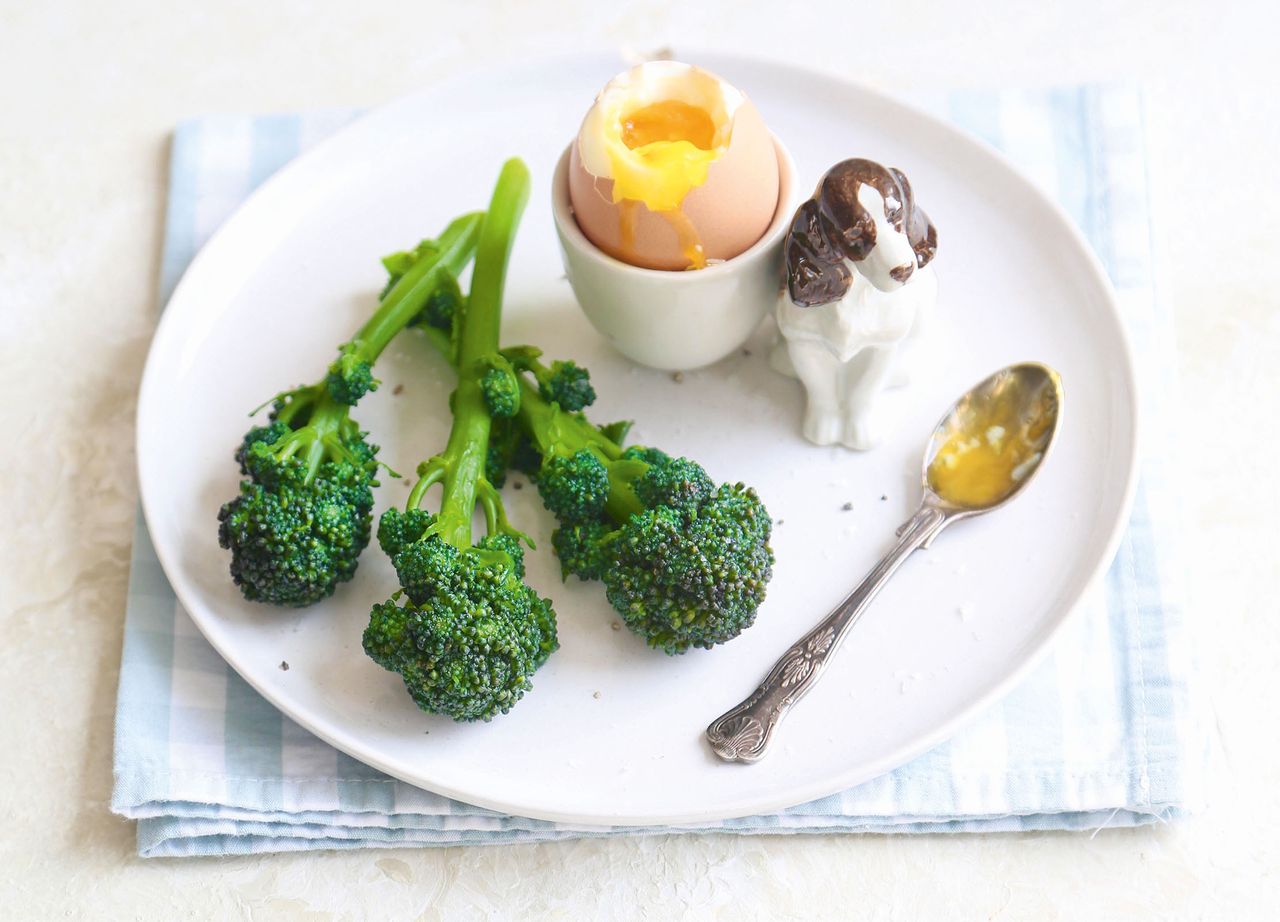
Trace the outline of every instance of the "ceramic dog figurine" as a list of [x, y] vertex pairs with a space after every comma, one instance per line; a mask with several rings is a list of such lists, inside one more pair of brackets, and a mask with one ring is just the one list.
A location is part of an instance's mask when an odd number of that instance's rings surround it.
[[771, 356], [775, 369], [799, 378], [809, 395], [803, 429], [805, 437], [819, 445], [842, 444], [857, 450], [870, 449], [880, 442], [879, 396], [887, 386], [906, 384], [913, 373], [911, 353], [924, 337], [936, 299], [936, 280], [929, 264], [936, 252], [936, 228], [915, 204], [909, 181], [900, 171], [863, 159], [846, 159], [824, 174], [813, 197], [798, 208], [784, 245], [786, 283], [775, 312], [781, 337]]

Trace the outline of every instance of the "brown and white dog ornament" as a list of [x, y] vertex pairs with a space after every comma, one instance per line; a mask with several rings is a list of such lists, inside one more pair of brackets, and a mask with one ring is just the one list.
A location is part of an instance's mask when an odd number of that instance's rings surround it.
[[775, 310], [781, 337], [772, 354], [774, 368], [800, 379], [808, 395], [803, 430], [806, 438], [819, 445], [841, 444], [860, 451], [874, 447], [882, 437], [880, 417], [881, 394], [887, 387], [906, 384], [916, 369], [918, 348], [926, 336], [936, 301], [937, 283], [930, 263], [937, 249], [936, 228], [916, 205], [910, 184], [902, 172], [865, 159], [849, 159], [836, 164], [822, 177], [813, 196], [798, 208], [784, 245], [786, 284]]

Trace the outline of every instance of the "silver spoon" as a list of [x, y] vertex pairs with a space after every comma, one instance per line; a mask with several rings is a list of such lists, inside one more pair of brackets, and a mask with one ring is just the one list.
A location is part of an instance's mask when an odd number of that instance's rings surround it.
[[1000, 370], [973, 387], [953, 405], [933, 430], [922, 464], [923, 499], [916, 513], [897, 530], [898, 542], [834, 611], [784, 653], [753, 694], [709, 724], [705, 734], [717, 756], [726, 761], [755, 762], [765, 755], [779, 721], [814, 685], [852, 626], [897, 569], [914, 550], [928, 547], [939, 532], [950, 523], [994, 510], [1018, 495], [1037, 474], [1058, 430], [1064, 393], [1058, 373], [1038, 363], [1023, 363]]

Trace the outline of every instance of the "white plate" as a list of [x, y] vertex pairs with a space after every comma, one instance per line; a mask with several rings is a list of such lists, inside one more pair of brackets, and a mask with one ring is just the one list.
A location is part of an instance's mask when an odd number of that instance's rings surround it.
[[[1131, 360], [1109, 286], [1089, 249], [1058, 208], [988, 148], [938, 121], [857, 86], [776, 64], [714, 56], [699, 59], [749, 94], [797, 159], [802, 188], [843, 156], [865, 155], [903, 168], [941, 233], [937, 263], [949, 360], [933, 380], [895, 396], [896, 434], [872, 454], [815, 448], [800, 438], [800, 385], [768, 370], [762, 329], [750, 352], [677, 381], [620, 359], [588, 326], [563, 279], [548, 206], [551, 169], [596, 91], [621, 65], [602, 56], [557, 59], [451, 82], [383, 107], [284, 169], [251, 198], [199, 254], [172, 298], [155, 337], [140, 396], [138, 446], [142, 495], [153, 540], [177, 595], [207, 638], [248, 682], [297, 722], [351, 755], [405, 781], [468, 802], [526, 816], [573, 822], [642, 824], [705, 821], [774, 810], [844, 789], [887, 771], [948, 737], [1026, 671], [1112, 556], [1125, 519], [1135, 472], [1135, 389]], [[357, 578], [324, 603], [300, 612], [246, 604], [227, 576], [227, 554], [216, 546], [216, 511], [237, 489], [231, 452], [249, 423], [244, 413], [281, 387], [317, 378], [335, 348], [370, 310], [382, 280], [378, 257], [434, 233], [458, 212], [484, 206], [502, 160], [517, 153], [531, 165], [537, 187], [514, 252], [503, 342], [530, 341], [590, 367], [599, 392], [596, 419], [635, 418], [634, 440], [700, 459], [715, 478], [756, 484], [775, 518], [776, 572], [756, 625], [725, 648], [668, 658], [619, 630], [599, 584], [561, 581], [547, 542], [551, 523], [532, 489], [505, 490], [512, 519], [540, 539], [527, 581], [555, 600], [562, 644], [513, 713], [487, 724], [459, 725], [417, 711], [397, 678], [364, 657], [360, 644], [369, 606], [395, 589], [394, 575], [376, 545], [365, 552]], [[701, 739], [705, 724], [752, 689], [784, 647], [832, 607], [883, 552], [918, 498], [919, 457], [931, 426], [954, 396], [995, 368], [1025, 358], [1059, 368], [1067, 391], [1065, 426], [1048, 466], [1025, 496], [997, 515], [959, 525], [905, 566], [866, 615], [819, 685], [785, 722], [775, 752], [752, 767], [718, 763]], [[444, 444], [451, 375], [423, 341], [406, 335], [377, 369], [386, 384], [356, 412], [395, 469], [407, 471]], [[406, 484], [389, 479], [378, 492], [378, 509], [404, 501]]]

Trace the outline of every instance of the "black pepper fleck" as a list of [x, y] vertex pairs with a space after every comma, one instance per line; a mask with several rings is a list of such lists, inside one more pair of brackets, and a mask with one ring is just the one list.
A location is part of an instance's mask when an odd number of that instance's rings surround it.
[[881, 501], [886, 501], [887, 499], [887, 495], [882, 495], [880, 498]]
[[841, 507], [842, 511], [852, 511], [853, 507], [852, 502], [846, 502]]
[[290, 667], [287, 661], [281, 661], [279, 668], [283, 671], [288, 671]]

